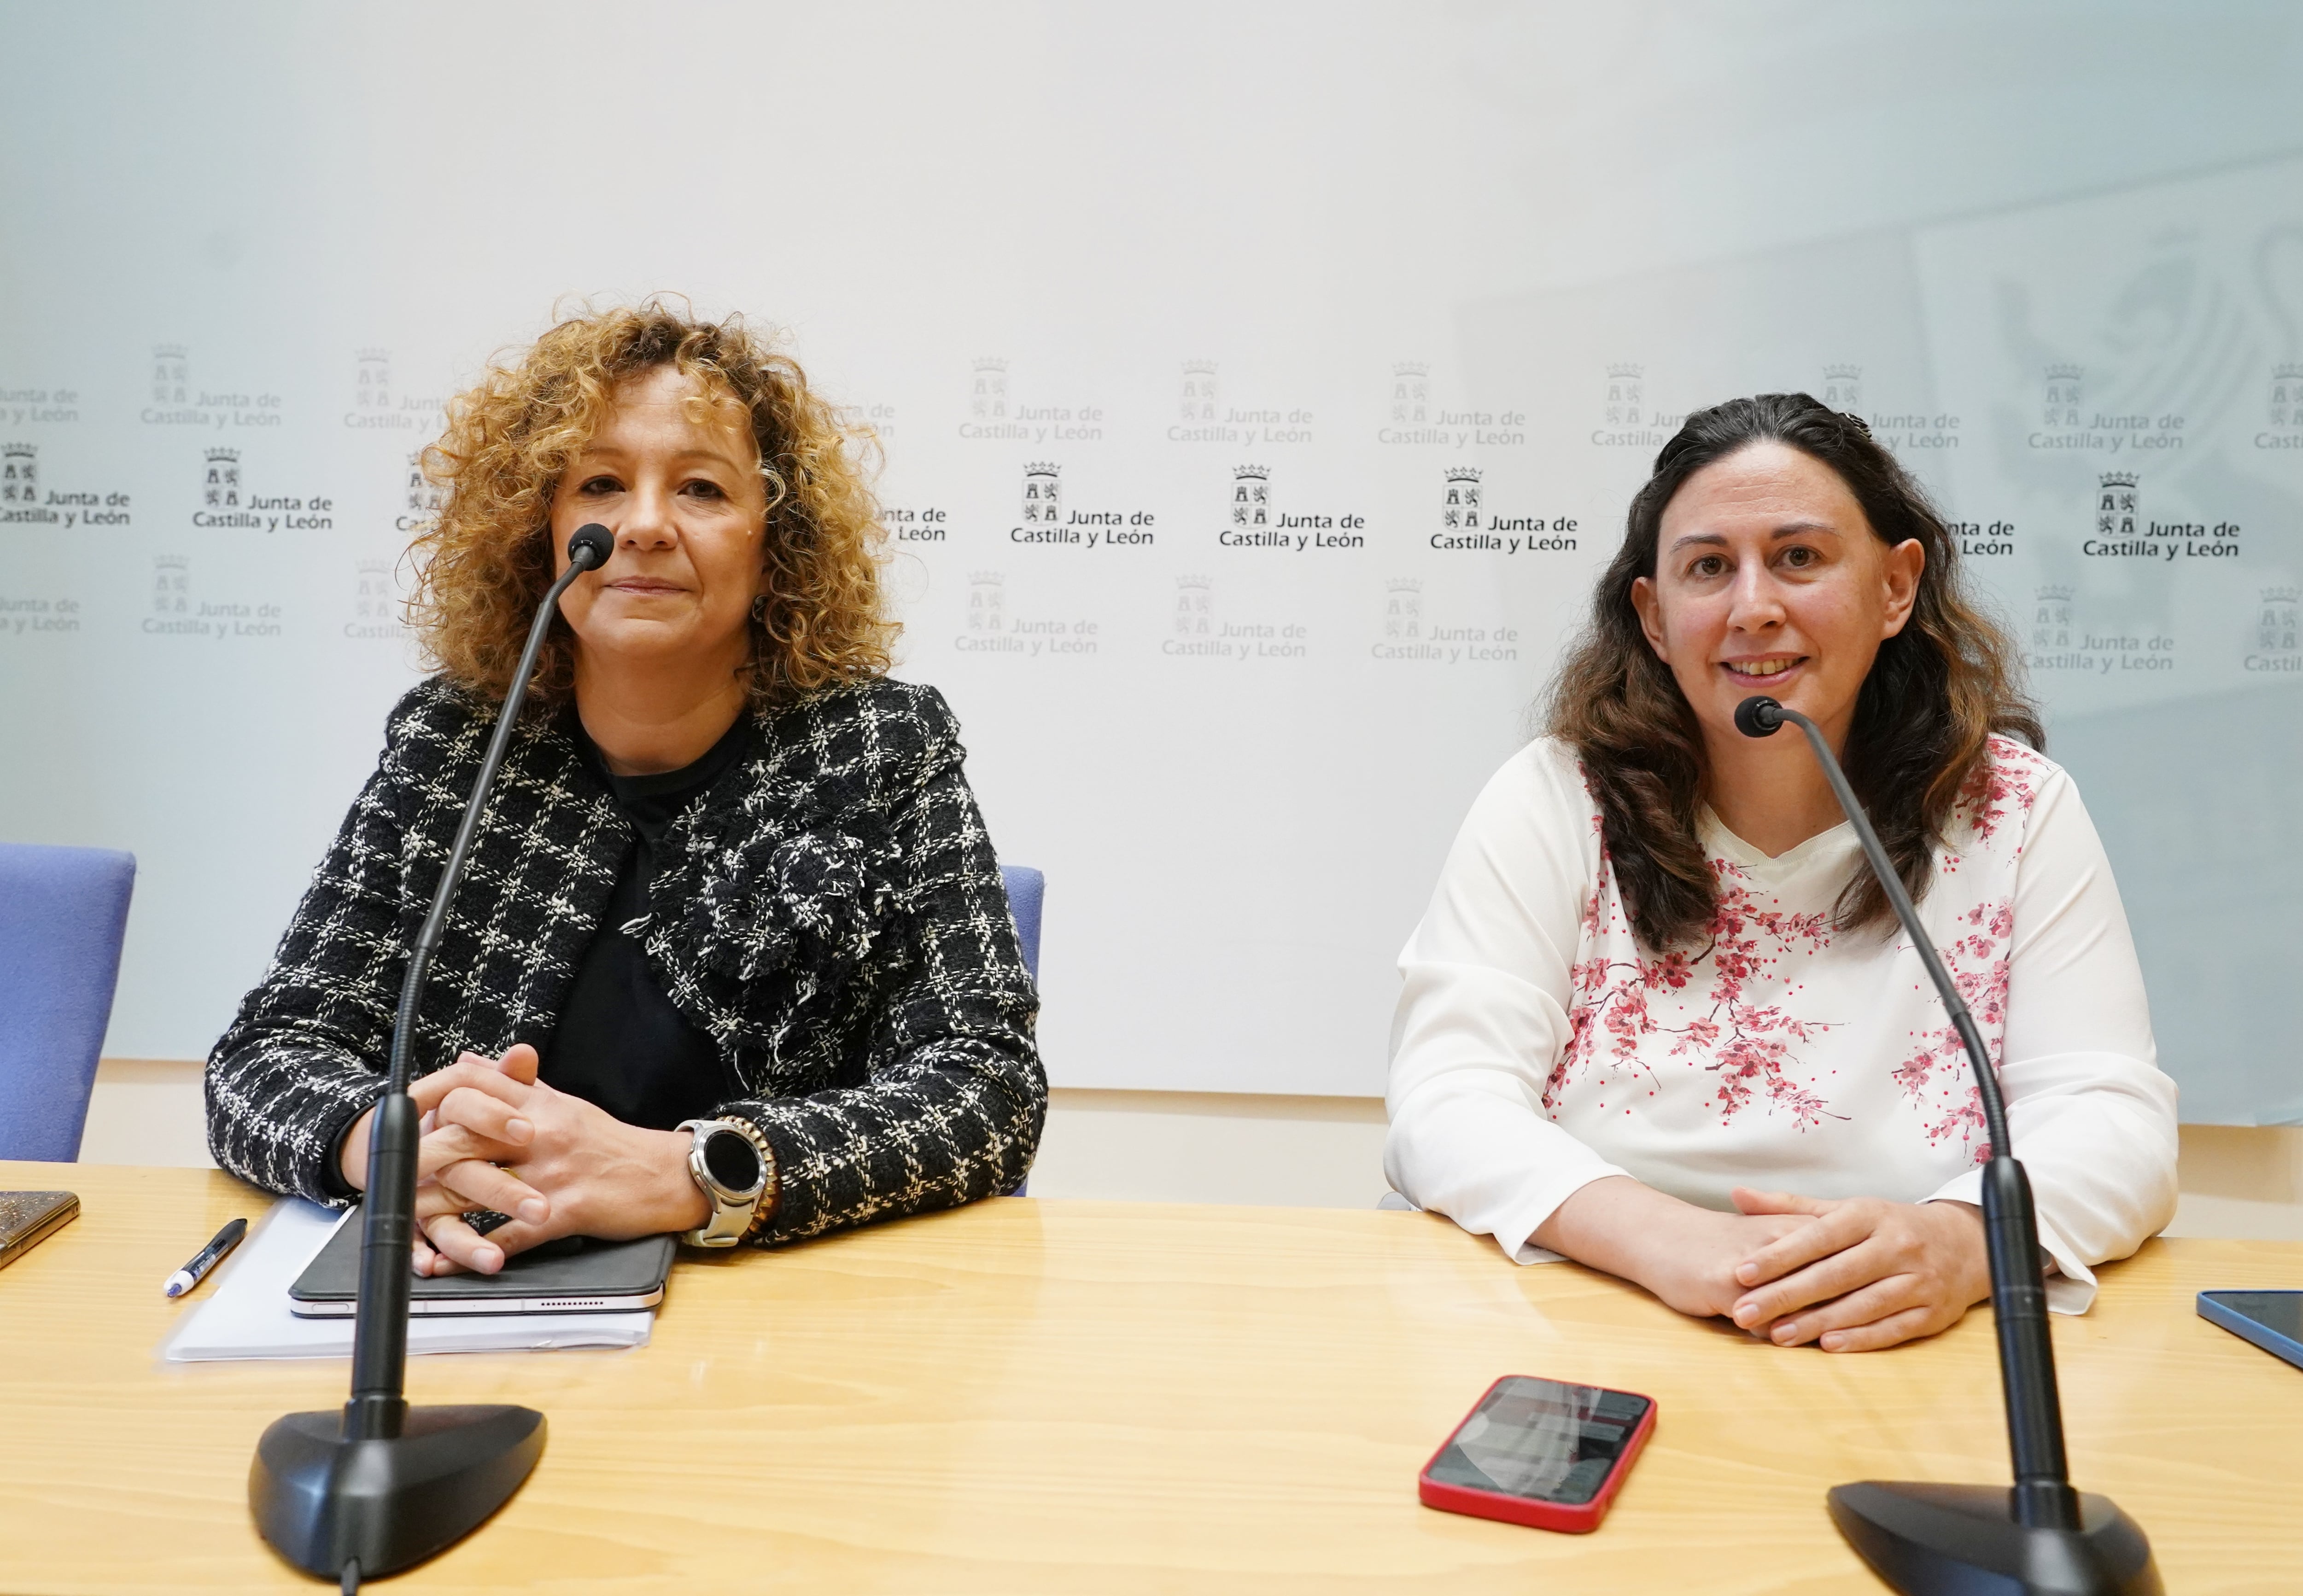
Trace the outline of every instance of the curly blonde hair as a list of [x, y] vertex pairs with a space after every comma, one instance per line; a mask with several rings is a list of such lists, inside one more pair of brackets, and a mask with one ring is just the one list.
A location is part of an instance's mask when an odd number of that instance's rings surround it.
[[[735, 315], [717, 323], [696, 321], [654, 298], [640, 306], [563, 319], [516, 359], [498, 358], [480, 382], [449, 404], [447, 432], [423, 454], [423, 475], [447, 491], [440, 515], [409, 546], [416, 568], [408, 616], [433, 666], [451, 679], [500, 701], [506, 696], [536, 607], [554, 577], [550, 510], [563, 472], [606, 418], [618, 384], [658, 367], [677, 367], [713, 395], [747, 410], [768, 496], [763, 559], [769, 579], [763, 611], [752, 621], [751, 693], [755, 704], [783, 703], [829, 685], [887, 671], [897, 626], [886, 615], [880, 573], [885, 534], [867, 478], [879, 456], [875, 438], [810, 389], [801, 367]], [[557, 706], [573, 691], [575, 639], [564, 618], [554, 618], [530, 692], [539, 707]]]

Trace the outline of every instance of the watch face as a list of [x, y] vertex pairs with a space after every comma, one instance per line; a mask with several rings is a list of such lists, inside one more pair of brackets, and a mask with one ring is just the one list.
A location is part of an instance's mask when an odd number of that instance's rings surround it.
[[714, 1130], [706, 1137], [702, 1150], [705, 1168], [714, 1181], [730, 1191], [746, 1191], [759, 1184], [763, 1172], [759, 1152], [747, 1138], [734, 1130], [723, 1129]]

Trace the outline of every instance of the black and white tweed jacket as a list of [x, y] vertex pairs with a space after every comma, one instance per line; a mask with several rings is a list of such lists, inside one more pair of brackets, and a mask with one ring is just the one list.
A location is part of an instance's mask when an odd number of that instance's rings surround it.
[[[882, 1217], [945, 1207], [1013, 1189], [1027, 1172], [1043, 1123], [1047, 1086], [1033, 1038], [1037, 1005], [989, 839], [965, 778], [955, 718], [934, 689], [879, 679], [757, 714], [755, 749], [672, 823], [638, 935], [650, 967], [676, 1008], [712, 1037], [741, 1089], [719, 1111], [755, 1123], [775, 1152], [781, 1197], [763, 1241], [790, 1240]], [[384, 752], [320, 866], [267, 970], [207, 1061], [208, 1142], [219, 1164], [265, 1189], [342, 1202], [325, 1164], [345, 1127], [380, 1097], [406, 954], [428, 908], [495, 716], [493, 705], [438, 680], [411, 690], [389, 718]], [[519, 1041], [546, 1049], [568, 990], [601, 919], [632, 831], [616, 802], [583, 763], [561, 718], [531, 714], [515, 734], [436, 957], [412, 1050], [419, 1076], [469, 1050], [494, 1056]]]

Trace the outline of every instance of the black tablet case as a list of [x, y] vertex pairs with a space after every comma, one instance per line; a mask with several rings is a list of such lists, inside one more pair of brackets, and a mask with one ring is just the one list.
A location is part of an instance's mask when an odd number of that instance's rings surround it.
[[[662, 1289], [678, 1247], [673, 1236], [661, 1235], [616, 1242], [569, 1237], [512, 1256], [500, 1273], [491, 1276], [464, 1273], [411, 1280], [411, 1297], [428, 1303], [469, 1299], [473, 1315], [523, 1311], [497, 1306], [510, 1299], [553, 1298], [553, 1312], [631, 1311], [594, 1300], [647, 1297]], [[342, 1222], [291, 1289], [291, 1298], [299, 1302], [342, 1302], [356, 1299], [364, 1223], [359, 1213]], [[432, 1315], [458, 1311], [433, 1306]]]

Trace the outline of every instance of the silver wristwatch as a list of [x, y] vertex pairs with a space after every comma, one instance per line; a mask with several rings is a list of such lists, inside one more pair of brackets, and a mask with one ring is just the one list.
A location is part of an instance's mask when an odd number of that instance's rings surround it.
[[763, 1138], [749, 1124], [732, 1119], [690, 1119], [677, 1127], [693, 1135], [688, 1161], [690, 1175], [713, 1207], [705, 1225], [679, 1236], [685, 1244], [713, 1248], [736, 1247], [754, 1228], [769, 1186], [773, 1159]]

